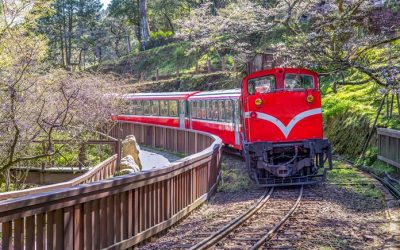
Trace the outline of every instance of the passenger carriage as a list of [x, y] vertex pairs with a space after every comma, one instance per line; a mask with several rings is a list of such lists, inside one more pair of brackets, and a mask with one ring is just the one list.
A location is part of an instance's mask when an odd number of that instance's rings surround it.
[[242, 153], [245, 158], [250, 176], [261, 186], [297, 185], [315, 183], [325, 178], [327, 169], [324, 164], [328, 160], [328, 167], [332, 168], [331, 149], [329, 141], [323, 137], [323, 132], [321, 102], [317, 73], [304, 69], [277, 68], [253, 73], [244, 78], [241, 89], [199, 92], [145, 93], [127, 94], [124, 98], [128, 103], [129, 108], [126, 113], [117, 116], [117, 120], [138, 122], [192, 129], [211, 133], [220, 137], [225, 145]]

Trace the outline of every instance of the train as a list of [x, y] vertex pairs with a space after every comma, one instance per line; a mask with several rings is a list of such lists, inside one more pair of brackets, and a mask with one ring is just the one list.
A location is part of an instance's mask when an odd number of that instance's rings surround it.
[[226, 147], [239, 153], [243, 156], [248, 173], [258, 186], [268, 187], [311, 184], [323, 181], [326, 177], [328, 170], [332, 169], [332, 153], [330, 141], [323, 136], [323, 122], [318, 74], [311, 70], [299, 68], [273, 68], [252, 73], [243, 78], [241, 88], [225, 90], [158, 93], [137, 93], [127, 94], [123, 97], [127, 104], [127, 111], [114, 117], [118, 121], [147, 123], [203, 131], [219, 136]]

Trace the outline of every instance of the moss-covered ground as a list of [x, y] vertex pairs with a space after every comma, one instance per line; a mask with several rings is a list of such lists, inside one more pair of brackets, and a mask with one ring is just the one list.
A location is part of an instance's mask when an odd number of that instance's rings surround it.
[[380, 198], [382, 195], [380, 191], [372, 184], [370, 180], [366, 175], [362, 175], [358, 169], [347, 164], [341, 161], [334, 161], [334, 169], [331, 170], [328, 175], [328, 183], [334, 184], [342, 188], [360, 195], [376, 199]]

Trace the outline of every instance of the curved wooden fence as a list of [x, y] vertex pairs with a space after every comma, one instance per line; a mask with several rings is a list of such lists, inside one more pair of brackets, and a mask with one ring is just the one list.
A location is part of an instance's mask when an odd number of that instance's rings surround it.
[[46, 192], [52, 191], [63, 188], [72, 187], [80, 184], [93, 182], [105, 179], [110, 177], [114, 174], [117, 169], [117, 155], [114, 155], [100, 163], [82, 175], [75, 178], [69, 181], [60, 183], [22, 190], [14, 191], [10, 192], [0, 193], [0, 200], [4, 200], [7, 199], [20, 197], [28, 195]]
[[191, 155], [158, 169], [144, 171], [137, 173], [92, 183], [85, 184], [40, 194], [36, 194], [0, 202], [0, 221], [2, 229], [1, 241], [3, 249], [126, 249], [161, 231], [170, 226], [183, 217], [207, 199], [209, 195], [216, 187], [220, 171], [221, 139], [211, 135], [188, 130], [184, 130], [141, 124], [129, 124], [125, 123], [117, 126], [114, 131], [119, 137], [131, 134], [135, 134], [139, 142], [164, 148]]

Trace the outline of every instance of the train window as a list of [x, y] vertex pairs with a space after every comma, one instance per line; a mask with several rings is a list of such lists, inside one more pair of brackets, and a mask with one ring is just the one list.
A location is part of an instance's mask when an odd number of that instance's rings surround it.
[[221, 121], [225, 121], [226, 117], [225, 106], [224, 101], [220, 100], [222, 101], [218, 101], [219, 111], [219, 120]]
[[129, 100], [125, 102], [125, 114], [128, 115], [134, 115], [135, 113], [135, 106], [134, 102], [136, 101], [129, 101]]
[[196, 118], [201, 119], [201, 115], [202, 109], [201, 111], [202, 101], [197, 101], [197, 111]]
[[212, 109], [211, 101], [206, 101], [206, 105], [207, 119], [210, 120], [212, 119], [212, 112], [211, 107]]
[[206, 119], [206, 101], [201, 101], [201, 117], [202, 119]]
[[190, 113], [192, 117], [192, 118], [196, 118], [197, 112], [197, 103], [198, 102], [192, 101], [190, 103]]
[[178, 116], [178, 101], [172, 100], [171, 100], [169, 102], [169, 116], [173, 116], [174, 117]]
[[233, 105], [231, 100], [226, 100], [225, 103], [226, 117], [226, 121], [228, 122], [232, 122], [233, 120]]
[[143, 110], [142, 101], [136, 101], [135, 110], [135, 114], [138, 115], [143, 115]]
[[159, 101], [151, 101], [151, 115], [158, 116], [159, 116]]
[[219, 101], [212, 101], [212, 119], [216, 121], [218, 121], [219, 117], [218, 102]]
[[146, 101], [148, 100], [142, 102], [143, 106], [143, 114], [146, 115], [150, 115], [150, 101]]
[[248, 80], [248, 84], [247, 89], [249, 94], [252, 95], [256, 93], [257, 92], [261, 93], [265, 93], [270, 92], [275, 90], [275, 76], [273, 75], [269, 75], [263, 77], [255, 78]]
[[166, 100], [161, 100], [160, 103], [160, 115], [163, 116], [168, 116], [168, 101]]
[[303, 89], [314, 88], [314, 84], [313, 77], [309, 75], [288, 74], [287, 74], [285, 76], [284, 84], [284, 88], [287, 89], [291, 90], [296, 89]]

